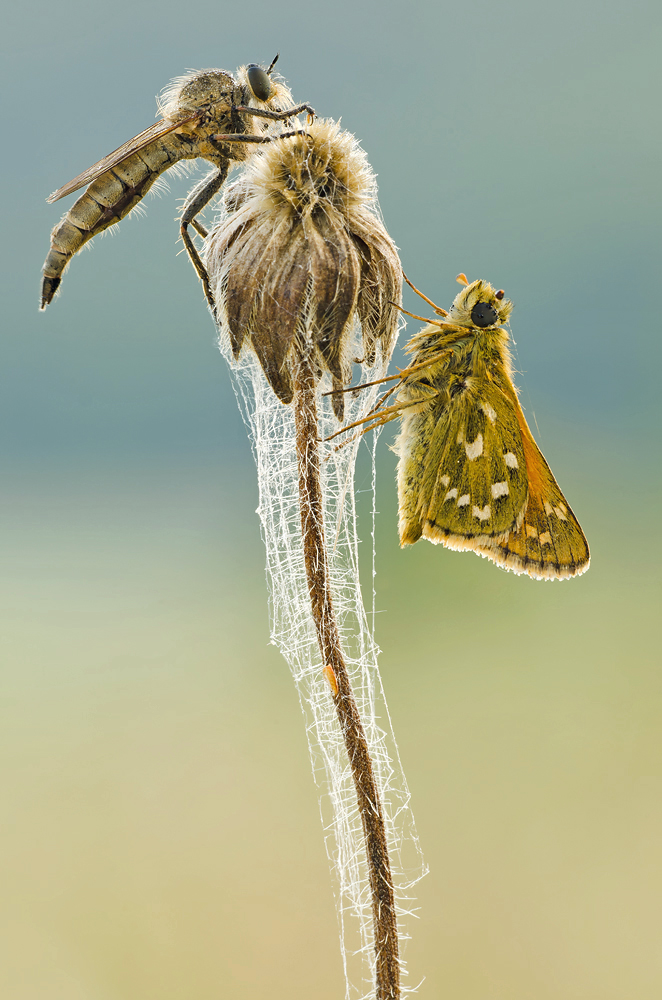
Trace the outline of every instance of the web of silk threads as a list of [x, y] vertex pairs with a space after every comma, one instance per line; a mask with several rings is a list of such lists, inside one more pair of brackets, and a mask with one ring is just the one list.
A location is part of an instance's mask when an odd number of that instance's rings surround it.
[[[254, 353], [244, 349], [237, 363], [232, 358], [227, 330], [221, 329], [219, 345], [230, 366], [237, 400], [248, 431], [258, 474], [259, 500], [258, 513], [266, 549], [266, 571], [271, 617], [271, 640], [290, 666], [304, 715], [313, 774], [320, 791], [320, 807], [327, 853], [336, 877], [336, 898], [347, 1000], [374, 1000], [375, 964], [371, 901], [362, 826], [353, 781], [328, 682], [324, 673], [312, 618], [302, 548], [293, 408], [282, 404], [270, 389]], [[401, 941], [409, 937], [407, 928], [415, 913], [411, 888], [426, 872], [410, 804], [410, 795], [399, 757], [377, 663], [379, 650], [374, 639], [375, 590], [375, 434], [372, 441], [372, 611], [370, 623], [363, 602], [359, 578], [359, 545], [354, 485], [354, 469], [360, 438], [338, 449], [338, 440], [321, 443], [321, 470], [324, 499], [324, 522], [334, 606], [347, 667], [365, 729], [384, 812], [392, 868]], [[374, 404], [378, 388], [346, 394], [346, 424], [366, 414]], [[328, 398], [321, 395], [331, 387], [323, 380], [317, 397], [321, 439], [339, 429]], [[384, 373], [385, 363], [379, 360], [372, 369], [363, 368], [362, 380], [371, 381]], [[357, 355], [360, 328], [356, 325]], [[404, 994], [417, 989], [403, 987]]]

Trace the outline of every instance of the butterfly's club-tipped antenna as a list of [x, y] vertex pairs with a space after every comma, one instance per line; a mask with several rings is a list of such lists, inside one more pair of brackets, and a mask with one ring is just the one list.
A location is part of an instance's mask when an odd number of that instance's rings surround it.
[[[418, 295], [432, 307], [437, 314], [444, 317], [448, 316], [448, 312], [442, 308], [437, 306], [435, 303], [422, 292], [408, 279], [407, 275], [403, 273], [403, 277], [405, 281], [416, 294]], [[413, 316], [410, 312], [406, 314]], [[420, 319], [421, 318], [420, 317], [412, 317]]]

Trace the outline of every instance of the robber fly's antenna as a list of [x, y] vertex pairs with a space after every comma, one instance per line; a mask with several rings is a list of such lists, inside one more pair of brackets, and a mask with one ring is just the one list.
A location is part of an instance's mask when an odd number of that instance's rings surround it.
[[267, 75], [270, 75], [275, 65], [279, 58], [279, 54], [278, 52], [272, 61], [269, 67], [266, 71]]

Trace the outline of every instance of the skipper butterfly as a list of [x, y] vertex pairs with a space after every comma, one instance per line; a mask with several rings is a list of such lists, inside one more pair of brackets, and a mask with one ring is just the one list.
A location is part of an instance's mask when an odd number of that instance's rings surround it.
[[[508, 332], [504, 329], [513, 304], [484, 280], [469, 283], [463, 274], [457, 278], [464, 286], [447, 313], [410, 284], [441, 318], [431, 320], [405, 347], [413, 362], [390, 380], [398, 380], [365, 419], [349, 426], [369, 423], [365, 431], [401, 416], [402, 426], [393, 450], [398, 454], [399, 531], [401, 546], [412, 544], [422, 537], [453, 549], [470, 550], [517, 574], [526, 574], [535, 579], [564, 579], [584, 573], [590, 564], [587, 540], [529, 429], [513, 382]], [[397, 391], [396, 405], [385, 406], [386, 400]]]

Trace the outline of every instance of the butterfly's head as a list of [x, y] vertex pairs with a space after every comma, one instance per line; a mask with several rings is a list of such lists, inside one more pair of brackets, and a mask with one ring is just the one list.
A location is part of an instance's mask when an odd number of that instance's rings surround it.
[[505, 298], [503, 290], [495, 290], [490, 283], [482, 280], [478, 280], [467, 284], [458, 294], [453, 302], [448, 317], [448, 322], [479, 329], [485, 329], [501, 326], [507, 322], [513, 307], [512, 302]]

